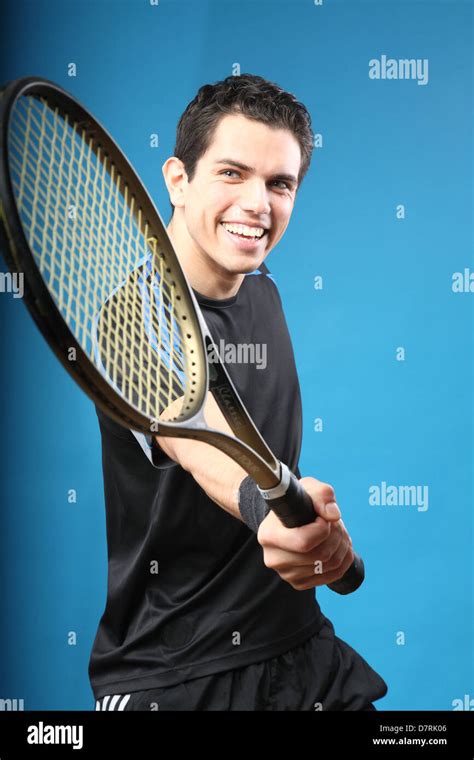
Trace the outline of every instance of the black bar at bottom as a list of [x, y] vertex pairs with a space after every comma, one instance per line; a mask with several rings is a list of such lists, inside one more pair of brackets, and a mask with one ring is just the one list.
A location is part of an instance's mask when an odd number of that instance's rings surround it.
[[241, 712], [215, 714], [170, 712], [100, 712], [92, 711], [0, 712], [0, 760], [13, 760], [25, 756], [68, 758], [97, 757], [99, 750], [106, 750], [107, 757], [118, 758], [155, 759], [164, 753], [189, 750], [190, 757], [195, 755], [197, 750], [215, 751], [220, 743], [219, 755], [227, 755], [227, 748], [222, 745], [222, 733], [224, 729], [233, 754], [240, 750], [247, 756], [254, 739], [251, 731], [258, 733], [260, 746], [264, 746], [266, 755], [273, 746], [281, 751], [283, 741], [286, 747], [294, 743], [295, 755], [302, 742], [311, 741], [311, 755], [320, 756], [323, 749], [331, 754], [327, 757], [339, 757], [341, 752], [356, 753], [363, 757], [454, 758], [458, 760], [471, 760], [474, 756], [474, 713], [466, 711], [366, 711], [357, 713], [336, 711], [274, 714]]

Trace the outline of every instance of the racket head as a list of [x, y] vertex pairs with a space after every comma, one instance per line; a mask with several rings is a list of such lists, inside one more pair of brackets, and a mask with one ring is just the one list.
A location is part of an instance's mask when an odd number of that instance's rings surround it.
[[[104, 127], [71, 95], [47, 79], [29, 77], [11, 82], [0, 93], [0, 236], [5, 259], [11, 271], [24, 275], [24, 299], [33, 319], [62, 364], [94, 402], [120, 424], [147, 433], [165, 429], [172, 429], [199, 418], [208, 388], [208, 370], [202, 320], [194, 296], [180, 266], [161, 217], [133, 167]], [[162, 424], [160, 414], [173, 402], [173, 417]]]

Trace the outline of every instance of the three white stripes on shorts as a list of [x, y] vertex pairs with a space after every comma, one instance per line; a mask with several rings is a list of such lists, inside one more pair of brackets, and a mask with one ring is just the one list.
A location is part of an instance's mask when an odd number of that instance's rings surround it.
[[131, 694], [127, 694], [125, 695], [121, 694], [119, 695], [110, 695], [106, 696], [101, 700], [96, 700], [96, 711], [106, 710], [111, 711], [117, 710], [119, 711], [123, 711], [131, 696]]

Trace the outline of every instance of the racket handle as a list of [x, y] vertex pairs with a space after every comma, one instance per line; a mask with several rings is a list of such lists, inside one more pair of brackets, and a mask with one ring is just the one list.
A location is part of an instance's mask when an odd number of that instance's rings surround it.
[[[280, 485], [270, 490], [259, 489], [267, 504], [277, 515], [286, 528], [294, 528], [314, 522], [316, 517], [312, 500], [310, 496], [290, 470], [282, 463], [282, 480]], [[354, 562], [341, 579], [327, 585], [330, 589], [342, 595], [354, 592], [363, 582], [365, 575], [364, 563], [360, 557], [354, 553]]]

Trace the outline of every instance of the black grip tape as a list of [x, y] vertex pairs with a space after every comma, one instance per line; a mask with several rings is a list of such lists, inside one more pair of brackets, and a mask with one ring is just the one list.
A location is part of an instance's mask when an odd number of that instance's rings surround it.
[[290, 480], [288, 488], [284, 495], [273, 499], [268, 499], [267, 502], [270, 507], [277, 515], [286, 528], [290, 528], [297, 527], [314, 522], [316, 515], [311, 498], [294, 475], [290, 472]]

